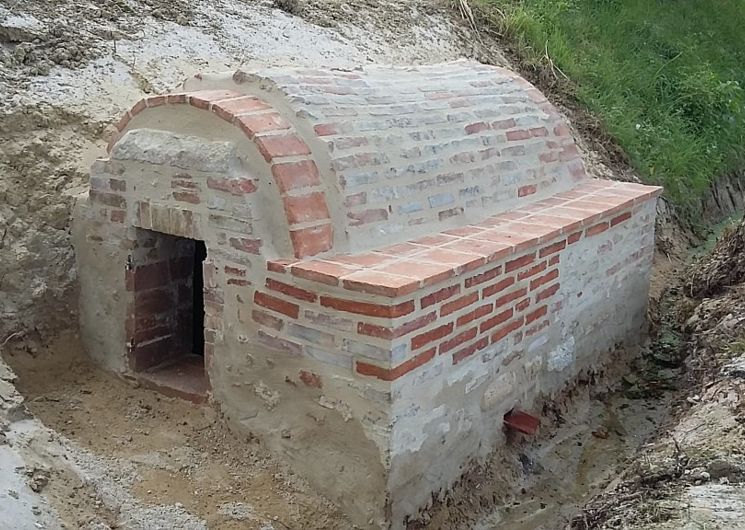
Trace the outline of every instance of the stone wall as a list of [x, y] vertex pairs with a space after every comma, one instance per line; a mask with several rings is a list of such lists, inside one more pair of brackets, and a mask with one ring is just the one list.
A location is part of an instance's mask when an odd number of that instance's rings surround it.
[[503, 442], [502, 416], [516, 405], [529, 410], [537, 398], [555, 392], [585, 368], [602, 364], [617, 346], [638, 342], [643, 326], [652, 253], [656, 188], [587, 179], [569, 130], [543, 96], [518, 76], [502, 69], [463, 62], [432, 67], [345, 72], [292, 69], [187, 81], [187, 92], [149, 98], [135, 106], [121, 121], [108, 158], [93, 165], [90, 193], [78, 202], [74, 236], [81, 278], [82, 329], [91, 355], [110, 369], [135, 376], [182, 333], [179, 294], [191, 285], [179, 267], [192, 240], [204, 241], [205, 364], [213, 399], [236, 426], [254, 432], [364, 527], [397, 527], [430, 501], [432, 493], [447, 489], [467, 466]]

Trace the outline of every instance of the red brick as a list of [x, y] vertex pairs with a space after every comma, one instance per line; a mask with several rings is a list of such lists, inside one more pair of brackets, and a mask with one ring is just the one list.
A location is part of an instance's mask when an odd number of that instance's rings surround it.
[[512, 318], [514, 312], [512, 308], [510, 308], [482, 322], [479, 327], [479, 331], [482, 333]]
[[260, 324], [278, 331], [282, 329], [284, 322], [283, 320], [263, 311], [254, 309], [252, 312], [252, 317], [254, 321]]
[[275, 112], [267, 112], [269, 113], [255, 114], [236, 117], [235, 122], [238, 126], [249, 138], [253, 138], [256, 134], [274, 131], [285, 130], [290, 128], [290, 124], [279, 114]]
[[111, 210], [110, 215], [110, 221], [116, 223], [124, 223], [124, 222], [126, 218], [126, 210]]
[[554, 255], [556, 256], [551, 257], [548, 262], [549, 266], [553, 266], [559, 263], [560, 261], [560, 256], [558, 255]]
[[518, 188], [518, 197], [523, 197], [531, 195], [536, 193], [537, 191], [537, 186], [535, 185], [526, 185]]
[[401, 337], [419, 329], [435, 321], [436, 319], [436, 311], [427, 314], [407, 322], [397, 327], [393, 328], [367, 323], [359, 323], [357, 329], [358, 333], [364, 335], [387, 339], [392, 339]]
[[536, 302], [539, 302], [543, 300], [552, 296], [557, 293], [560, 287], [560, 283], [557, 283], [549, 287], [538, 293], [536, 297]]
[[535, 279], [530, 282], [530, 290], [532, 291], [541, 286], [545, 284], [550, 282], [559, 277], [559, 273], [558, 269], [553, 269], [541, 277]]
[[505, 267], [505, 274], [521, 268], [533, 262], [535, 258], [535, 252], [527, 254], [513, 260], [506, 262]]
[[549, 255], [560, 251], [566, 248], [567, 243], [565, 239], [561, 241], [557, 242], [543, 248], [539, 252], [539, 257], [542, 258]]
[[224, 272], [229, 275], [241, 277], [245, 277], [247, 273], [247, 270], [245, 269], [233, 267], [226, 265], [224, 268]]
[[470, 305], [478, 301], [479, 297], [478, 292], [475, 292], [450, 302], [443, 304], [440, 310], [440, 316], [443, 317], [448, 315], [454, 312]]
[[331, 249], [333, 244], [333, 229], [330, 223], [317, 226], [299, 229], [291, 230], [290, 235], [294, 251], [296, 257], [301, 258], [315, 255], [321, 252]]
[[328, 219], [330, 217], [324, 194], [320, 192], [314, 192], [309, 194], [300, 196], [286, 196], [283, 198], [284, 206], [287, 216], [288, 221], [291, 225], [302, 223]]
[[463, 349], [459, 351], [454, 353], [452, 357], [454, 366], [466, 358], [472, 355], [477, 351], [484, 349], [488, 346], [489, 342], [487, 337], [483, 337], [474, 343]]
[[395, 368], [389, 369], [381, 367], [361, 361], [356, 361], [356, 370], [358, 374], [376, 377], [385, 381], [392, 381], [398, 378], [430, 361], [435, 356], [436, 348], [431, 348], [406, 361]]
[[483, 305], [472, 311], [461, 316], [457, 319], [456, 324], [459, 327], [464, 325], [470, 322], [481, 318], [487, 315], [492, 312], [493, 308], [492, 302], [487, 304]]
[[581, 230], [572, 234], [567, 238], [568, 244], [572, 244], [580, 240], [582, 234]]
[[609, 222], [605, 221], [588, 228], [585, 230], [585, 234], [587, 237], [596, 235], [608, 230], [609, 226]]
[[266, 287], [272, 290], [277, 291], [297, 299], [309, 302], [315, 302], [318, 296], [314, 293], [291, 285], [268, 278], [266, 280]]
[[515, 311], [520, 312], [521, 312], [528, 308], [530, 304], [530, 300], [529, 298], [525, 298], [519, 302], [515, 305]]
[[238, 196], [255, 192], [257, 188], [253, 180], [244, 178], [223, 178], [207, 177], [207, 184], [208, 188], [226, 192]]
[[478, 333], [478, 327], [474, 327], [462, 332], [448, 340], [443, 342], [439, 346], [439, 354], [443, 354], [457, 347], [466, 342], [471, 340], [476, 337]]
[[626, 212], [622, 214], [615, 217], [611, 219], [610, 224], [611, 227], [615, 226], [631, 218], [631, 212]]
[[262, 243], [260, 239], [238, 238], [230, 238], [229, 241], [231, 247], [237, 250], [252, 254], [260, 254], [260, 250]]
[[520, 281], [535, 275], [539, 273], [544, 271], [547, 267], [547, 261], [543, 261], [538, 264], [528, 269], [521, 272], [517, 274], [517, 280]]
[[468, 288], [485, 282], [495, 278], [500, 275], [502, 271], [501, 265], [466, 279], [465, 282], [465, 287]]
[[490, 128], [488, 124], [484, 122], [479, 122], [471, 124], [465, 126], [465, 132], [467, 135], [476, 134], [484, 131]]
[[320, 179], [318, 169], [314, 161], [310, 160], [303, 160], [303, 161], [272, 164], [272, 171], [274, 178], [280, 193], [286, 193], [287, 191], [320, 185]]
[[549, 320], [543, 320], [543, 321], [525, 330], [525, 336], [531, 336], [541, 331], [549, 326]]
[[336, 298], [329, 296], [321, 296], [320, 301], [321, 305], [325, 307], [329, 307], [346, 312], [371, 316], [380, 317], [394, 318], [406, 315], [412, 313], [415, 309], [413, 300], [390, 306], [377, 304]]
[[501, 130], [513, 128], [517, 125], [513, 117], [505, 120], [498, 120], [491, 123], [491, 127], [494, 129], [501, 129]]
[[502, 291], [515, 283], [515, 278], [511, 276], [506, 278], [505, 278], [496, 283], [486, 287], [482, 291], [482, 298], [486, 298], [495, 294]]
[[314, 126], [314, 131], [317, 136], [326, 136], [338, 134], [338, 132], [336, 124], [318, 124]]
[[233, 285], [241, 287], [245, 287], [253, 284], [248, 280], [242, 279], [230, 278], [226, 281], [228, 285]]
[[506, 135], [507, 141], [515, 141], [526, 140], [530, 138], [530, 132], [527, 130], [515, 130], [513, 131], [507, 131]]
[[521, 315], [521, 317], [511, 321], [507, 324], [496, 330], [490, 337], [491, 343], [495, 343], [507, 336], [511, 333], [518, 330], [523, 326], [524, 319]]
[[280, 299], [258, 291], [256, 291], [254, 297], [254, 302], [259, 305], [280, 313], [284, 314], [292, 318], [298, 318], [299, 312], [299, 305]]
[[460, 293], [460, 284], [449, 286], [441, 289], [435, 292], [425, 296], [421, 300], [421, 308], [423, 309], [437, 303], [447, 299], [451, 297]]
[[184, 202], [192, 204], [200, 204], [201, 200], [198, 194], [193, 192], [173, 191], [172, 194], [173, 198], [177, 201]]
[[300, 138], [293, 134], [286, 134], [284, 135], [261, 136], [256, 138], [256, 142], [260, 152], [267, 162], [269, 162], [277, 158], [299, 155], [306, 155], [310, 154], [310, 150], [306, 143]]
[[358, 226], [369, 223], [383, 221], [388, 219], [388, 210], [380, 208], [382, 209], [370, 209], [358, 212], [348, 212], [347, 216], [350, 221], [350, 226]]
[[299, 379], [307, 386], [321, 389], [323, 387], [321, 377], [317, 374], [304, 370], [299, 370]]
[[[223, 119], [232, 123], [235, 121], [235, 117], [242, 114], [264, 110], [271, 108], [267, 103], [255, 97], [250, 96], [236, 97], [241, 95], [235, 92], [226, 94], [220, 100], [207, 98], [211, 100], [212, 104], [211, 110]], [[195, 104], [193, 95], [190, 99], [190, 103]]]
[[526, 325], [531, 323], [547, 314], [547, 309], [549, 308], [545, 305], [526, 315], [525, 320]]
[[511, 292], [504, 295], [500, 297], [495, 300], [495, 309], [507, 304], [513, 301], [526, 295], [527, 293], [527, 288], [522, 288]]
[[271, 272], [281, 273], [285, 273], [287, 270], [287, 265], [289, 265], [289, 262], [283, 262], [286, 260], [281, 260], [277, 261], [267, 261], [267, 270]]
[[454, 324], [451, 322], [428, 331], [412, 338], [411, 345], [412, 350], [415, 350], [430, 343], [446, 336], [453, 332]]

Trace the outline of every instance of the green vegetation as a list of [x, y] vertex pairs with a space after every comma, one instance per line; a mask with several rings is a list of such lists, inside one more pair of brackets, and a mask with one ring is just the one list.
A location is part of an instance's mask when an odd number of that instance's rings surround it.
[[532, 66], [549, 67], [573, 94], [579, 103], [600, 119], [607, 131], [629, 156], [633, 165], [649, 182], [664, 185], [669, 196], [682, 206], [689, 205], [718, 174], [745, 168], [745, 0], [584, 0], [471, 0], [474, 10], [513, 45], [522, 61]]

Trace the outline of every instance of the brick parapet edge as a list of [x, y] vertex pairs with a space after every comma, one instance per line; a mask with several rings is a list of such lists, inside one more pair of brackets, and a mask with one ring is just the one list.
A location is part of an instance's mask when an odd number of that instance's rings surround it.
[[[329, 251], [333, 248], [334, 233], [328, 206], [316, 163], [307, 144], [296, 132], [293, 126], [267, 103], [259, 98], [228, 90], [205, 90], [193, 92], [154, 96], [142, 99], [123, 115], [116, 125], [117, 132], [108, 145], [109, 153], [123, 135], [133, 118], [147, 109], [170, 105], [186, 105], [209, 112], [241, 130], [249, 140], [253, 141], [269, 166], [280, 194], [289, 227], [290, 238], [296, 258], [303, 258]], [[220, 189], [234, 186], [234, 183], [212, 183]]]

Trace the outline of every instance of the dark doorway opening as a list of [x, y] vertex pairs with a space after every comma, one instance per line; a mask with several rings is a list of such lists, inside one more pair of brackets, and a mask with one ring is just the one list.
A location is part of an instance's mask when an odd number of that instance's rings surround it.
[[206, 246], [203, 241], [195, 241], [195, 247], [193, 263], [193, 282], [192, 291], [193, 295], [192, 306], [192, 344], [191, 353], [204, 357], [204, 346], [205, 342], [204, 331], [204, 288], [203, 263], [207, 255]]
[[130, 349], [130, 368], [143, 383], [164, 393], [201, 402], [206, 396], [209, 385], [205, 371], [204, 346], [204, 280], [203, 269], [208, 250], [204, 242], [137, 228], [137, 244], [131, 257], [130, 281], [134, 296], [133, 310], [127, 323]]

